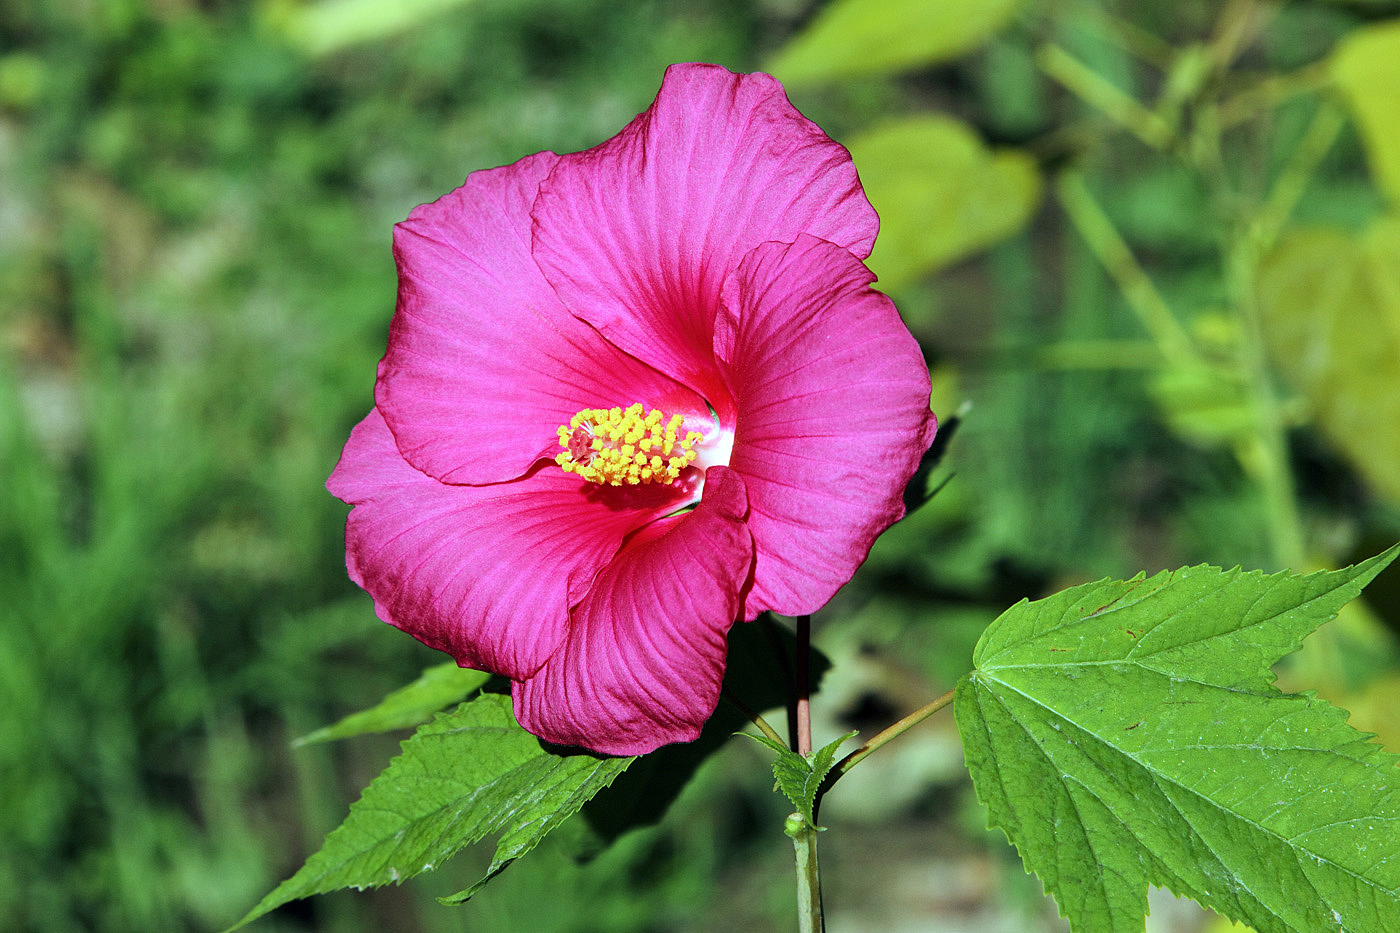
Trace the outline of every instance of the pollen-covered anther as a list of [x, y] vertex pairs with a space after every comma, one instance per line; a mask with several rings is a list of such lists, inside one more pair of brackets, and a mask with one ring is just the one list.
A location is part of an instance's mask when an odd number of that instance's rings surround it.
[[694, 446], [704, 440], [700, 432], [683, 430], [683, 417], [677, 413], [668, 417], [658, 409], [648, 409], [638, 402], [626, 408], [585, 409], [572, 416], [568, 424], [559, 426], [557, 433], [562, 452], [555, 457], [555, 462], [567, 472], [571, 472], [590, 482], [614, 486], [674, 482], [699, 455]]

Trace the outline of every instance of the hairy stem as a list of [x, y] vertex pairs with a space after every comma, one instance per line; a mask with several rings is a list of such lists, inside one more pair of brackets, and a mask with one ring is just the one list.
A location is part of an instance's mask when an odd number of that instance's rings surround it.
[[793, 840], [796, 862], [797, 892], [799, 929], [800, 933], [821, 933], [824, 929], [816, 844], [817, 828], [803, 818], [801, 814], [793, 813], [785, 820], [785, 831]]

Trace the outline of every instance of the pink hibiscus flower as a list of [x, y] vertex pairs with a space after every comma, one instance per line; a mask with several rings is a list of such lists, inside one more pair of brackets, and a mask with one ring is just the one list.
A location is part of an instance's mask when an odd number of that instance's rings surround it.
[[656, 101], [616, 137], [590, 150], [562, 156], [546, 152], [469, 176], [461, 188], [412, 212], [394, 231], [400, 290], [370, 414], [353, 431], [327, 488], [352, 506], [346, 532], [348, 573], [373, 596], [379, 616], [467, 666], [508, 676], [520, 725], [548, 741], [624, 756], [695, 738], [717, 704], [730, 625], [768, 610], [788, 615], [813, 613], [850, 578], [880, 533], [903, 514], [902, 491], [934, 435], [928, 374], [919, 349], [865, 264], [879, 226], [847, 152], [794, 109], [773, 77], [693, 64], [668, 68]]

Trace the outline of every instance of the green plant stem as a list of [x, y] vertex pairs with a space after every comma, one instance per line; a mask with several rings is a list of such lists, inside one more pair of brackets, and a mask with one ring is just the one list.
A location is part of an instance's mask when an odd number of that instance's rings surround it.
[[1161, 355], [1152, 342], [1141, 340], [1106, 339], [1065, 340], [1041, 346], [1034, 354], [1035, 364], [1042, 369], [1079, 371], [1098, 370], [1155, 370], [1161, 366]]
[[1138, 26], [1134, 23], [1103, 8], [1100, 4], [1079, 0], [1067, 5], [1066, 13], [1071, 13], [1076, 25], [1082, 25], [1142, 61], [1164, 72], [1170, 68], [1176, 53], [1172, 45], [1151, 31]]
[[841, 776], [870, 754], [952, 702], [955, 695], [955, 690], [950, 690], [925, 706], [909, 714], [876, 735], [845, 757], [832, 768], [823, 784], [823, 793]]
[[[785, 833], [792, 838], [795, 849], [799, 927], [800, 933], [820, 933], [824, 930], [816, 842], [817, 827], [798, 813], [793, 813], [785, 820]], [[812, 751], [810, 704], [811, 615], [801, 615], [796, 620], [795, 734], [792, 747], [801, 756], [810, 759]]]
[[785, 820], [785, 831], [793, 840], [796, 864], [799, 933], [821, 933], [824, 929], [818, 864], [816, 846], [818, 829], [797, 813], [793, 813]]
[[1221, 101], [1219, 105], [1219, 122], [1222, 129], [1229, 129], [1245, 121], [1253, 119], [1291, 99], [1302, 95], [1320, 93], [1329, 83], [1327, 64], [1325, 60], [1286, 74], [1269, 74]]
[[1254, 40], [1276, 13], [1271, 5], [1261, 5], [1255, 0], [1229, 0], [1223, 7], [1213, 36], [1208, 47], [1217, 74], [1224, 74], [1238, 57]]
[[1346, 118], [1341, 109], [1329, 101], [1323, 99], [1293, 154], [1276, 179], [1256, 220], [1254, 235], [1260, 254], [1272, 248], [1323, 159], [1331, 149], [1345, 124]]
[[1195, 365], [1198, 361], [1193, 343], [1106, 214], [1099, 206], [1079, 173], [1067, 170], [1056, 181], [1057, 196], [1068, 217], [1099, 261], [1118, 284], [1120, 290], [1166, 360], [1174, 365]]
[[726, 688], [721, 688], [721, 697], [755, 725], [765, 736], [776, 742], [783, 743], [782, 737], [759, 713], [737, 698]]
[[1301, 520], [1298, 512], [1295, 484], [1289, 460], [1284, 412], [1269, 371], [1255, 286], [1258, 262], [1258, 241], [1253, 229], [1236, 232], [1225, 246], [1226, 275], [1233, 301], [1243, 327], [1242, 366], [1249, 385], [1255, 419], [1254, 456], [1247, 450], [1242, 452], [1244, 467], [1254, 473], [1262, 493], [1273, 562], [1279, 567], [1298, 567], [1304, 565], [1305, 551]]
[[1036, 62], [1043, 71], [1118, 125], [1154, 149], [1163, 150], [1169, 149], [1175, 138], [1172, 127], [1157, 114], [1120, 89], [1058, 45], [1050, 42], [1037, 50]]

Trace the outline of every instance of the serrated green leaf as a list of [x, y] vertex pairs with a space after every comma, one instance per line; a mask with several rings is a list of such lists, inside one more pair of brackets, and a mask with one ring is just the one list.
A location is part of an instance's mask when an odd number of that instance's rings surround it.
[[1032, 158], [1013, 149], [988, 149], [970, 127], [952, 118], [928, 115], [888, 122], [847, 141], [865, 190], [881, 219], [881, 235], [868, 262], [884, 289], [897, 289], [924, 275], [985, 248], [1023, 228], [1040, 200], [1043, 182]]
[[1400, 214], [1380, 218], [1359, 235], [1332, 228], [1306, 228], [1289, 232], [1261, 264], [1259, 290], [1263, 332], [1270, 357], [1283, 375], [1303, 396], [1322, 433], [1345, 454], [1378, 493], [1400, 503], [1400, 321]]
[[811, 778], [804, 790], [804, 815], [809, 822], [813, 822], [813, 811], [820, 786], [835, 764], [837, 752], [842, 745], [859, 734], [857, 730], [853, 730], [815, 751], [810, 762]]
[[776, 752], [777, 756], [771, 766], [779, 788], [795, 809], [809, 825], [814, 825], [814, 807], [822, 782], [834, 765], [836, 752], [839, 747], [859, 733], [852, 731], [821, 748], [807, 757], [797, 754], [782, 743], [766, 736], [745, 734]]
[[1394, 202], [1400, 203], [1400, 108], [1396, 105], [1400, 97], [1400, 20], [1393, 19], [1350, 31], [1338, 44], [1330, 60], [1331, 79], [1341, 91], [1358, 125], [1368, 159], [1377, 182]]
[[889, 73], [951, 60], [973, 49], [1005, 25], [1020, 5], [1020, 0], [834, 0], [780, 51], [767, 70], [786, 82], [796, 84]]
[[986, 631], [973, 656], [978, 668], [957, 685], [956, 712], [968, 765], [992, 826], [1002, 829], [1077, 931], [1142, 931], [1149, 884], [1167, 888], [1266, 933], [1322, 930], [1379, 933], [1400, 930], [1400, 760], [1346, 724], [1346, 713], [1311, 695], [1285, 695], [1273, 688], [1269, 665], [1296, 648], [1306, 634], [1328, 620], [1400, 552], [1399, 545], [1353, 568], [1305, 575], [1249, 573], [1202, 567], [1082, 586], [1008, 610]]
[[329, 726], [318, 729], [294, 741], [292, 745], [297, 746], [341, 739], [364, 734], [384, 732], [419, 725], [447, 706], [460, 702], [487, 682], [491, 675], [485, 672], [461, 668], [453, 662], [429, 667], [413, 682], [391, 693], [373, 707], [352, 714]]
[[345, 820], [296, 874], [273, 891], [237, 925], [241, 926], [288, 901], [348, 887], [363, 888], [397, 883], [427, 870], [489, 834], [500, 833], [487, 875], [474, 887], [444, 900], [452, 904], [466, 899], [512, 860], [524, 854], [627, 768], [634, 758], [608, 758], [585, 753], [562, 754], [523, 730], [515, 721], [509, 697], [487, 693], [436, 718], [403, 743], [401, 754], [370, 784]]

